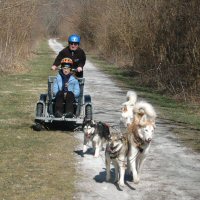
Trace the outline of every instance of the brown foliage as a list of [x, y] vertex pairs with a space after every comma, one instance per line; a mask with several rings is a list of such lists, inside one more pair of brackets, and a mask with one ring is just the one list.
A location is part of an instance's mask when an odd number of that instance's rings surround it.
[[82, 36], [87, 42], [92, 44], [94, 48], [98, 48], [99, 52], [107, 59], [115, 63], [119, 66], [128, 66], [129, 70], [140, 72], [140, 83], [152, 87], [186, 98], [186, 97], [195, 94], [198, 99], [200, 92], [200, 69], [199, 65], [200, 59], [200, 43], [198, 39], [200, 32], [200, 8], [198, 0], [186, 1], [188, 0], [163, 0], [159, 1], [153, 0], [144, 1], [132, 0], [97, 0], [82, 0], [82, 9], [79, 26], [78, 26]]
[[34, 41], [33, 40], [37, 35], [36, 31], [33, 31], [34, 26], [32, 25], [37, 21], [35, 16], [37, 8], [37, 0], [32, 1], [28, 0], [24, 1], [10, 0], [2, 1], [1, 0], [0, 19], [1, 17], [0, 24], [0, 28], [1, 26], [0, 33], [1, 38], [0, 41], [0, 72], [10, 71], [16, 68], [19, 69], [20, 63], [19, 61], [28, 54], [29, 54]]
[[165, 92], [169, 92], [177, 97], [186, 99], [190, 96], [195, 96], [194, 99], [200, 98], [200, 40], [198, 39], [200, 34], [200, 8], [198, 0], [135, 0], [40, 0], [1, 0], [0, 17], [1, 17], [0, 24], [0, 71], [5, 71], [17, 61], [29, 54], [38, 37], [45, 35], [58, 36], [66, 39], [71, 33], [77, 33], [81, 35], [82, 39], [82, 44], [88, 49], [93, 49], [106, 59], [116, 64], [117, 66], [127, 70], [134, 76], [138, 76], [138, 84], [146, 85]]
[[79, 20], [75, 16], [77, 15], [76, 11], [76, 6], [77, 1], [65, 0], [1, 0], [0, 3], [0, 69], [0, 73], [11, 72], [15, 72], [23, 70], [23, 61], [26, 60], [29, 55], [36, 45], [38, 40], [43, 37], [49, 35], [52, 37], [65, 35], [65, 38], [74, 31], [72, 20]]

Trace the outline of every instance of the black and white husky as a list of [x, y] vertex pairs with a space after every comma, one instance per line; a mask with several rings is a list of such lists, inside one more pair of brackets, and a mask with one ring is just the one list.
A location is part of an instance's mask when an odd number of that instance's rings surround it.
[[110, 133], [109, 127], [106, 123], [100, 122], [96, 122], [92, 120], [88, 121], [86, 121], [83, 123], [84, 141], [83, 148], [83, 152], [84, 154], [87, 150], [87, 145], [91, 140], [93, 148], [95, 150], [94, 157], [98, 157], [102, 148], [104, 143], [108, 140]]

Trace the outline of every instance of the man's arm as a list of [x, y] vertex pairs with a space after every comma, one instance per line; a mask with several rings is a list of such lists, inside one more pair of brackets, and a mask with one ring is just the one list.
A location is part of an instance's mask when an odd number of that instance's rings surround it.
[[80, 60], [77, 70], [79, 72], [83, 71], [83, 68], [85, 64], [86, 60], [86, 56], [84, 51], [82, 50], [81, 49], [80, 56]]
[[59, 53], [55, 59], [55, 60], [51, 68], [53, 70], [57, 70], [59, 65], [60, 65], [61, 61], [63, 57], [62, 51], [60, 52]]

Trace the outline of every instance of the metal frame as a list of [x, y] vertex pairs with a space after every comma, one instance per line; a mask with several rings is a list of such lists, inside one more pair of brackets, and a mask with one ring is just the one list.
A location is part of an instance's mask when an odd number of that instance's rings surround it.
[[[58, 118], [54, 116], [53, 109], [53, 98], [54, 100], [53, 91], [53, 85], [55, 78], [55, 76], [49, 76], [48, 79], [48, 93], [46, 94], [41, 94], [40, 96], [40, 100], [37, 102], [36, 107], [35, 118], [35, 122], [38, 123], [42, 124], [56, 122], [73, 122], [77, 125], [81, 125], [83, 123], [85, 116], [85, 111], [86, 105], [90, 105], [92, 107], [91, 99], [90, 95], [83, 95], [84, 91], [84, 86], [85, 78], [80, 78], [78, 79], [80, 86], [80, 94], [78, 100], [79, 101], [75, 104], [77, 105], [76, 114], [77, 115], [72, 118], [67, 118], [63, 115], [62, 117]], [[42, 111], [41, 116], [37, 116], [37, 107], [39, 104], [42, 105]]]

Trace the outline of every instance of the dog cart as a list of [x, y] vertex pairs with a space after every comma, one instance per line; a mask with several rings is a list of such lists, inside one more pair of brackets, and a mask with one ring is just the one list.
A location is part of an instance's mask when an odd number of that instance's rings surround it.
[[80, 87], [80, 94], [78, 98], [77, 102], [74, 103], [74, 113], [73, 117], [68, 117], [64, 113], [62, 117], [56, 117], [54, 116], [55, 98], [53, 95], [53, 84], [55, 80], [55, 76], [49, 76], [48, 79], [48, 93], [46, 94], [40, 94], [40, 98], [36, 105], [35, 118], [34, 122], [35, 122], [32, 128], [37, 131], [46, 130], [73, 130], [78, 127], [82, 125], [84, 120], [91, 120], [92, 118], [92, 104], [90, 95], [84, 95], [84, 86], [85, 78], [78, 78], [79, 83]]

